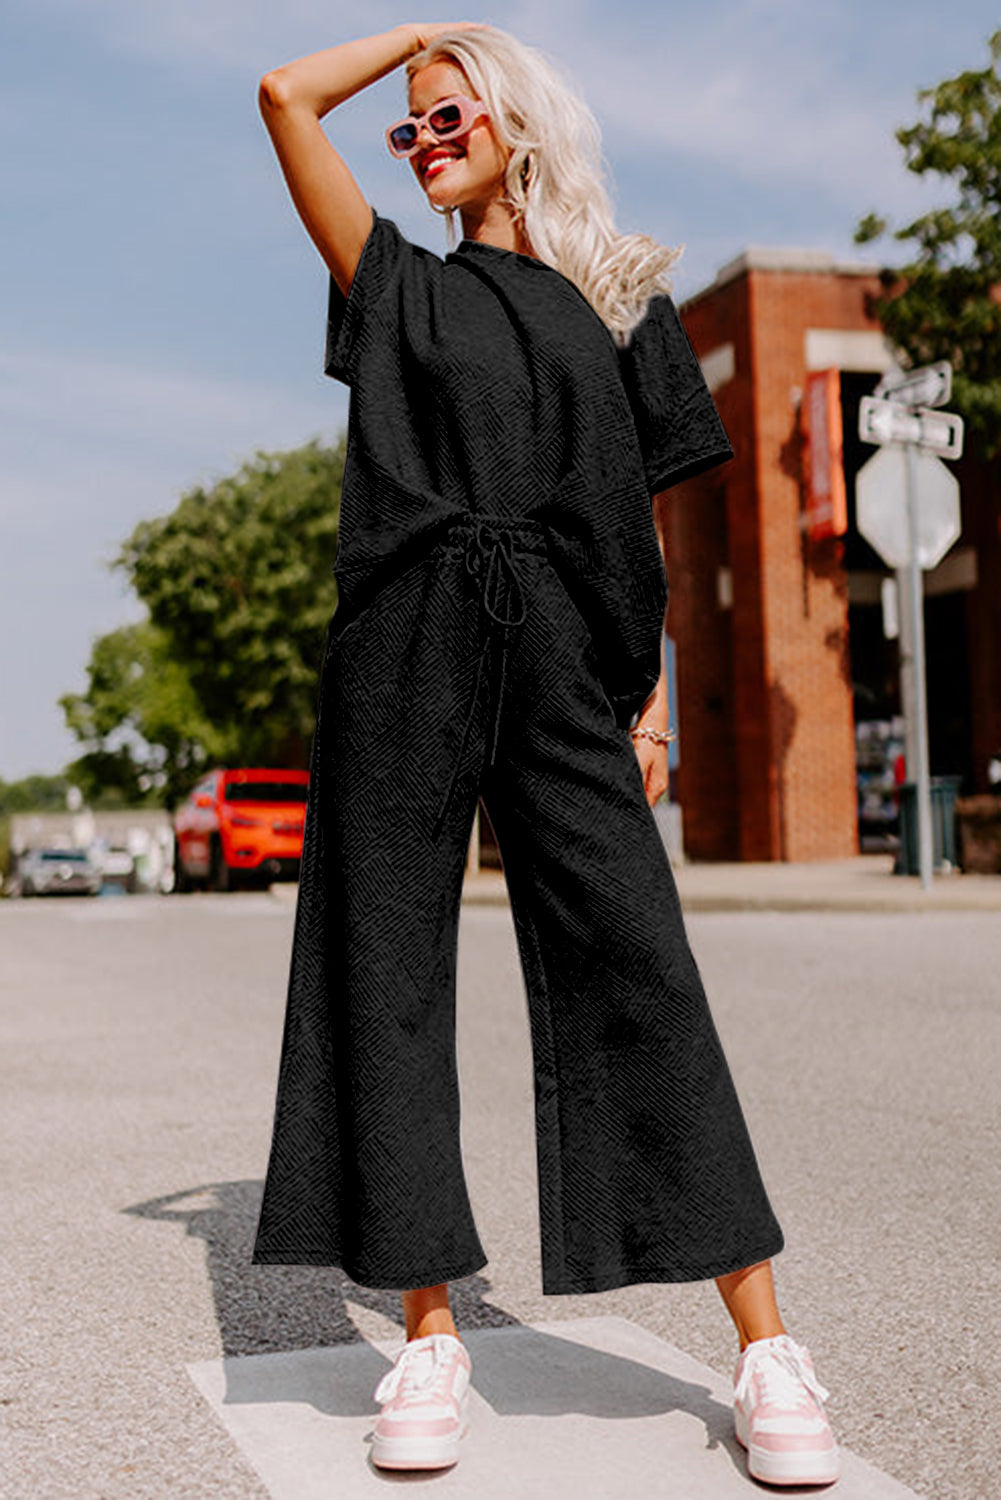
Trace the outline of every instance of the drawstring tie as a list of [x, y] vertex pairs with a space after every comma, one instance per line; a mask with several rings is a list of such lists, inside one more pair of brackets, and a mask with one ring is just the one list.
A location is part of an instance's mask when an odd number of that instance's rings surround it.
[[[492, 716], [488, 765], [495, 762], [506, 673], [508, 630], [521, 624], [528, 613], [525, 595], [514, 557], [515, 537], [513, 528], [481, 519], [474, 522], [465, 547], [465, 568], [480, 585], [480, 601], [487, 617], [486, 638], [480, 651], [475, 680], [451, 777], [434, 824], [434, 838], [439, 836], [451, 799], [462, 763], [469, 731], [478, 698], [484, 663], [494, 637], [494, 626], [500, 627], [500, 669], [498, 687]], [[502, 612], [498, 607], [507, 595], [508, 612]]]

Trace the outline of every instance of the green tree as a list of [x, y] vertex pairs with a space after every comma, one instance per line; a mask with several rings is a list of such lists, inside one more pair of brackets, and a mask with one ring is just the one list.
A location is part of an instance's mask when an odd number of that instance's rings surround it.
[[333, 572], [345, 447], [343, 436], [332, 448], [314, 441], [287, 453], [259, 453], [233, 476], [186, 493], [172, 513], [137, 526], [112, 564], [125, 570], [151, 618], [95, 640], [83, 694], [66, 694], [59, 700], [69, 725], [85, 752], [66, 769], [93, 805], [175, 804], [209, 763], [307, 766], [325, 629], [337, 600]]
[[12, 782], [0, 781], [0, 816], [6, 816], [14, 813], [56, 811], [62, 810], [66, 804], [66, 793], [71, 779], [64, 772], [52, 775], [33, 774]]
[[314, 719], [316, 688], [327, 624], [337, 600], [333, 573], [345, 448], [344, 436], [331, 448], [314, 441], [284, 454], [259, 452], [233, 476], [187, 492], [171, 514], [138, 525], [112, 564], [125, 570], [192, 691], [206, 723], [211, 724], [232, 761], [306, 768]]
[[227, 758], [235, 748], [204, 713], [184, 667], [173, 658], [169, 637], [147, 621], [120, 628], [95, 640], [87, 670], [87, 688], [83, 694], [64, 694], [59, 701], [70, 729], [85, 747], [85, 753], [67, 768], [67, 774], [80, 787], [90, 805], [112, 806], [163, 805], [170, 807], [188, 790], [207, 760]]
[[[1001, 51], [1001, 30], [989, 37], [990, 65], [981, 71], [966, 71], [918, 94], [918, 102], [928, 105], [927, 117], [894, 133], [904, 148], [907, 168], [920, 176], [933, 172], [954, 183], [957, 201], [922, 215], [893, 234], [895, 240], [916, 242], [912, 261], [901, 268], [883, 270], [884, 296], [874, 300], [873, 310], [888, 335], [914, 366], [947, 359], [953, 367], [953, 406], [965, 416], [970, 438], [989, 461], [1001, 455], [1001, 78], [997, 69]], [[858, 221], [854, 242], [865, 243], [886, 234], [889, 221], [871, 212]]]

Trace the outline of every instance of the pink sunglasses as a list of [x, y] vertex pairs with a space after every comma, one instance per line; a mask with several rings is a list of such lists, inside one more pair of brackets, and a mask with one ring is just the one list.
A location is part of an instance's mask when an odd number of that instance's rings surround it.
[[454, 138], [467, 132], [476, 119], [489, 113], [483, 104], [461, 95], [456, 95], [440, 100], [422, 115], [406, 117], [386, 129], [386, 138], [390, 153], [399, 158], [409, 158], [418, 148], [421, 125], [426, 122], [433, 137], [439, 142]]

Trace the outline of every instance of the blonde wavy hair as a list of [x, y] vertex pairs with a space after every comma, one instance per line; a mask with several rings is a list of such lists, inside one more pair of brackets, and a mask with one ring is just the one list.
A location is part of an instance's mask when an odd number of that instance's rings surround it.
[[[436, 34], [425, 48], [406, 61], [407, 81], [431, 62], [449, 60], [462, 71], [476, 96], [487, 105], [496, 135], [510, 151], [505, 180], [505, 197], [535, 254], [575, 283], [620, 344], [625, 344], [655, 294], [672, 292], [672, 282], [666, 273], [682, 254], [684, 245], [671, 249], [643, 233], [618, 233], [606, 184], [599, 126], [590, 110], [541, 52], [496, 27], [486, 26]], [[448, 248], [456, 247], [455, 208], [446, 208]]]

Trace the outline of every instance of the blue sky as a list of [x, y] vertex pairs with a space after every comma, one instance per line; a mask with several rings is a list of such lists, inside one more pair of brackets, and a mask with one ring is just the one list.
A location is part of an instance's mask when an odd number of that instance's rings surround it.
[[[346, 420], [347, 391], [320, 372], [327, 274], [294, 214], [255, 104], [258, 78], [276, 64], [411, 19], [381, 2], [360, 9], [337, 0], [166, 0], [6, 0], [0, 56], [2, 276], [0, 296], [0, 778], [59, 769], [78, 752], [55, 700], [61, 692], [82, 690], [92, 639], [143, 612], [106, 561], [139, 519], [171, 510], [183, 491], [229, 473], [257, 450], [293, 447], [315, 436], [332, 441]], [[437, 19], [486, 20], [543, 49], [581, 90], [600, 122], [621, 229], [641, 229], [686, 250], [675, 271], [675, 297], [682, 302], [748, 245], [811, 246], [854, 260], [901, 259], [890, 239], [857, 248], [850, 239], [858, 217], [874, 208], [899, 225], [948, 193], [909, 175], [892, 131], [918, 117], [917, 91], [965, 68], [984, 68], [998, 12], [987, 0], [965, 0], [959, 8], [918, 0], [903, 8], [817, 0], [705, 0], [697, 6], [621, 0], [616, 5], [550, 0], [543, 11], [524, 0], [477, 12], [443, 12]], [[388, 156], [381, 130], [406, 107], [402, 68], [329, 115], [325, 124], [371, 202], [411, 237], [444, 253], [444, 222], [430, 214], [408, 167]]]

